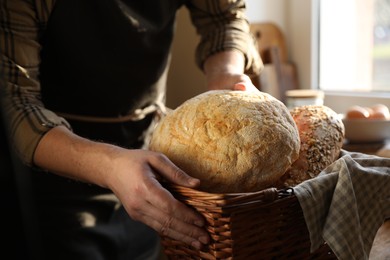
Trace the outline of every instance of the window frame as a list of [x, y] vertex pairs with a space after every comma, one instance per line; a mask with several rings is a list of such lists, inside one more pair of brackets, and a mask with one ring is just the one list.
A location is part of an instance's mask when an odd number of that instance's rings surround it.
[[[287, 28], [292, 31], [290, 37], [298, 43], [299, 38], [296, 34], [297, 28], [296, 26], [300, 24], [298, 20], [305, 21], [310, 21], [310, 29], [299, 33], [301, 35], [306, 34], [309, 36], [300, 40], [305, 41], [310, 41], [310, 64], [309, 75], [305, 75], [302, 70], [302, 67], [309, 67], [300, 65], [305, 63], [300, 59], [308, 49], [300, 48], [294, 48], [292, 45], [292, 60], [295, 61], [300, 72], [301, 83], [302, 81], [310, 82], [309, 88], [319, 89], [319, 68], [320, 32], [320, 0], [295, 0], [287, 3], [287, 7], [290, 11], [290, 24], [296, 28], [291, 27]], [[342, 90], [338, 91], [324, 90], [325, 96], [324, 104], [334, 109], [338, 113], [344, 113], [350, 106], [355, 105], [369, 106], [377, 103], [381, 103], [390, 107], [390, 92], [362, 92], [344, 91]], [[294, 8], [293, 5], [296, 5], [309, 4], [311, 12], [305, 17], [305, 14], [298, 8]], [[300, 27], [305, 30], [305, 26]]]

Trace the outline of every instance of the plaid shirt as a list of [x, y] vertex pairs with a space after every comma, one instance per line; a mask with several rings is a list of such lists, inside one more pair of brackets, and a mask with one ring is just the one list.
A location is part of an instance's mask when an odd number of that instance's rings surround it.
[[338, 160], [322, 171], [319, 176], [300, 184], [293, 189], [301, 205], [310, 235], [311, 243], [311, 250], [315, 251], [325, 240], [339, 260], [361, 259], [367, 260], [376, 234], [385, 219], [390, 218], [390, 159], [366, 154], [342, 151], [342, 155]]
[[[32, 165], [33, 154], [39, 141], [45, 133], [55, 126], [64, 125], [71, 129], [69, 123], [63, 118], [44, 107], [41, 97], [41, 86], [38, 78], [40, 62], [41, 38], [47, 26], [52, 11], [56, 4], [56, 0], [0, 0], [0, 51], [1, 63], [0, 72], [2, 82], [1, 89], [1, 103], [3, 115], [8, 126], [12, 145], [25, 163]], [[249, 32], [249, 25], [244, 14], [245, 8], [244, 0], [229, 1], [225, 0], [193, 0], [184, 2], [189, 10], [193, 22], [201, 39], [196, 52], [196, 62], [200, 68], [209, 56], [219, 51], [235, 49], [241, 51], [245, 56], [246, 63], [245, 68], [247, 74], [259, 74], [262, 64], [252, 37]]]

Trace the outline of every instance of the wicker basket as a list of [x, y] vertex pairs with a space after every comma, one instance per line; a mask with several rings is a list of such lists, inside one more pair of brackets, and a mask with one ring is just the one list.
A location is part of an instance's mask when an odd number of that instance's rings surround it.
[[292, 189], [278, 190], [273, 188], [251, 193], [219, 194], [213, 194], [174, 185], [165, 186], [173, 193], [176, 198], [193, 207], [204, 216], [207, 222], [206, 226], [211, 238], [211, 243], [200, 251], [181, 242], [162, 236], [162, 243], [165, 254], [170, 259], [240, 259], [244, 260], [255, 259], [337, 259], [327, 244], [323, 244], [315, 253], [310, 253], [310, 244], [309, 235], [300, 205]]

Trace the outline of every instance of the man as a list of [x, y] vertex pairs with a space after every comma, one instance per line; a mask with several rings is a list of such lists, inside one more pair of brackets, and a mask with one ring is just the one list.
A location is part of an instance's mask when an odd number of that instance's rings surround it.
[[30, 0], [0, 0], [1, 72], [1, 104], [10, 143], [22, 163], [30, 167], [34, 205], [37, 213], [43, 259], [155, 259], [159, 251], [159, 234], [181, 240], [197, 248], [209, 242], [208, 233], [203, 229], [204, 218], [175, 199], [158, 181], [162, 178], [180, 185], [196, 188], [200, 181], [192, 178], [178, 168], [164, 155], [147, 150], [148, 137], [164, 108], [166, 75], [169, 65], [170, 48], [174, 32], [176, 11], [184, 5], [188, 8], [201, 39], [196, 53], [197, 63], [204, 72], [208, 89], [232, 89], [245, 91], [255, 89], [247, 74], [260, 72], [262, 64], [249, 31], [249, 27], [244, 15], [245, 1], [209, 0], [152, 0], [137, 1], [123, 0]]

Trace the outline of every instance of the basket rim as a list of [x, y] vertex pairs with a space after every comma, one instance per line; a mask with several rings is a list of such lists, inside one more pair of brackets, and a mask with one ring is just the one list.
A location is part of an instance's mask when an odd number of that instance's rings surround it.
[[231, 207], [235, 207], [241, 205], [251, 204], [260, 202], [263, 203], [271, 203], [277, 200], [282, 199], [288, 197], [295, 196], [293, 187], [291, 187], [280, 189], [273, 187], [258, 191], [253, 192], [235, 193], [213, 193], [195, 189], [167, 182], [164, 182], [162, 185], [182, 200], [189, 201], [196, 204], [197, 202], [203, 205], [209, 203], [214, 205], [218, 207], [222, 207], [226, 208]]

